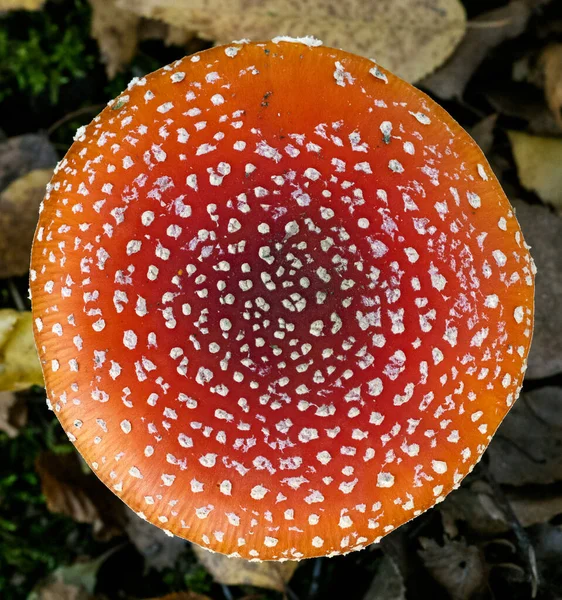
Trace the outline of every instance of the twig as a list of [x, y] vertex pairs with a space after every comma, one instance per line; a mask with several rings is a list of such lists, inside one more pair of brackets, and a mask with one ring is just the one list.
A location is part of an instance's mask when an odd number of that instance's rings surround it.
[[499, 28], [504, 27], [510, 25], [513, 19], [511, 18], [506, 18], [493, 21], [477, 21], [475, 20], [467, 22], [467, 28], [474, 29], [482, 29]]
[[322, 558], [317, 558], [314, 564], [312, 576], [312, 580], [309, 593], [309, 598], [314, 598], [317, 594], [319, 589], [320, 577], [322, 568], [323, 560]]
[[69, 113], [58, 120], [49, 127], [46, 132], [49, 137], [61, 126], [68, 121], [73, 119], [84, 114], [100, 112], [104, 106], [102, 103], [97, 105], [93, 105], [81, 108]]
[[299, 598], [295, 592], [287, 585], [286, 584], [284, 588], [286, 596], [291, 600], [299, 600]]
[[504, 513], [513, 532], [517, 540], [520, 549], [524, 555], [525, 561], [527, 565], [531, 581], [531, 597], [535, 598], [537, 594], [539, 585], [539, 576], [536, 561], [536, 557], [534, 549], [525, 530], [516, 515], [509, 501], [500, 485], [490, 471], [487, 465], [482, 461], [481, 463], [484, 476], [493, 491], [494, 498], [500, 508]]
[[26, 310], [26, 306], [15, 284], [14, 283], [12, 278], [8, 278], [7, 283], [9, 290], [17, 310], [22, 312]]
[[229, 587], [223, 584], [221, 584], [221, 588], [224, 596], [225, 596], [226, 600], [233, 600], [233, 597], [232, 592], [231, 592]]

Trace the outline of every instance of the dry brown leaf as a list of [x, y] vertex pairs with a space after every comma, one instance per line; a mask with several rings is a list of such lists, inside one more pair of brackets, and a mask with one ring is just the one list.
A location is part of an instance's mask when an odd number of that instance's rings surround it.
[[36, 469], [41, 480], [41, 487], [49, 510], [54, 513], [64, 514], [81, 523], [88, 523], [93, 525], [94, 533], [98, 539], [107, 540], [121, 533], [124, 522], [124, 509], [122, 504], [92, 472], [84, 472], [77, 454], [73, 452], [69, 454], [55, 454], [51, 452], [42, 452], [36, 460]]
[[472, 26], [467, 33], [448, 62], [435, 73], [424, 80], [421, 85], [443, 99], [462, 98], [466, 86], [474, 73], [491, 50], [506, 40], [519, 36], [524, 30], [528, 19], [532, 12], [529, 0], [513, 0], [507, 5], [480, 15], [471, 22]]
[[284, 593], [286, 583], [288, 583], [297, 567], [298, 563], [294, 561], [278, 562], [254, 562], [239, 558], [231, 558], [221, 554], [211, 552], [193, 544], [193, 549], [198, 559], [218, 583], [226, 585], [248, 585], [276, 590]]
[[562, 208], [562, 138], [551, 138], [534, 136], [514, 131], [508, 132], [521, 184], [527, 189], [534, 192], [545, 202], [551, 203]]
[[459, 532], [456, 522], [464, 522], [463, 529], [475, 534], [489, 537], [501, 534], [510, 529], [506, 516], [495, 502], [493, 492], [488, 484], [480, 479], [472, 482], [466, 483], [447, 497], [444, 502], [440, 504], [438, 509], [442, 516], [444, 528], [449, 537], [456, 537]]
[[91, 33], [98, 43], [102, 59], [105, 64], [108, 77], [111, 79], [131, 61], [136, 51], [138, 40], [138, 29], [140, 18], [131, 11], [120, 8], [114, 0], [89, 0], [92, 7]]
[[545, 96], [549, 107], [558, 125], [562, 128], [562, 44], [555, 44], [545, 49], [541, 56], [541, 62], [544, 73]]
[[15, 10], [37, 10], [41, 8], [45, 2], [45, 0], [0, 0], [0, 11]]
[[169, 535], [159, 528], [144, 520], [131, 510], [126, 507], [126, 522], [125, 529], [130, 540], [145, 560], [145, 565], [147, 569], [151, 568], [160, 571], [168, 568], [173, 569], [179, 557], [185, 550], [187, 546], [187, 541], [181, 538]]
[[0, 431], [4, 432], [10, 437], [16, 437], [19, 431], [27, 422], [27, 405], [24, 399], [11, 392], [0, 392]]
[[480, 550], [474, 546], [468, 546], [465, 542], [453, 541], [446, 541], [442, 547], [434, 540], [427, 538], [418, 538], [423, 549], [418, 552], [425, 567], [436, 581], [447, 590], [451, 600], [470, 600], [474, 594], [485, 586], [487, 577], [485, 560]]
[[32, 171], [9, 184], [7, 188], [0, 194], [0, 279], [25, 274], [29, 269], [31, 245], [37, 222], [39, 206], [45, 194], [45, 188], [52, 175], [52, 169], [41, 169]]
[[20, 312], [9, 309], [1, 309], [0, 314], [0, 391], [16, 391], [28, 388], [34, 385], [43, 385], [43, 378], [40, 365], [35, 346], [32, 328], [32, 317], [30, 312]]
[[549, 486], [545, 488], [542, 486], [538, 490], [534, 489], [528, 493], [523, 493], [516, 491], [508, 495], [509, 502], [517, 518], [523, 527], [529, 527], [537, 524], [546, 523], [555, 517], [562, 514], [562, 493], [558, 486]]
[[197, 32], [200, 37], [220, 43], [228, 43], [236, 39], [264, 40], [285, 34], [295, 37], [314, 35], [327, 45], [368, 57], [372, 56], [383, 66], [409, 81], [417, 81], [437, 68], [453, 51], [464, 35], [466, 24], [465, 12], [460, 0], [327, 0], [116, 0], [119, 7], [126, 8], [145, 17], [159, 19], [178, 28]]
[[389, 555], [384, 554], [378, 563], [376, 572], [369, 588], [362, 600], [406, 600], [406, 589], [403, 578], [396, 564]]

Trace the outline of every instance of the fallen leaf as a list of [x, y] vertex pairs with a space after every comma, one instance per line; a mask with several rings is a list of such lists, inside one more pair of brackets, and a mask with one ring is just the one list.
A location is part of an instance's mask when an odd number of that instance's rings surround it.
[[560, 134], [560, 129], [548, 107], [545, 102], [543, 92], [534, 86], [525, 83], [507, 82], [502, 82], [501, 87], [490, 87], [483, 93], [495, 111], [503, 115], [526, 121], [525, 132], [530, 134], [542, 136], [555, 136]]
[[443, 99], [462, 98], [465, 88], [474, 73], [492, 49], [507, 40], [519, 36], [524, 30], [527, 22], [532, 12], [531, 2], [527, 0], [512, 0], [509, 4], [482, 14], [472, 20], [466, 34], [449, 60], [437, 71], [422, 81], [420, 85]]
[[81, 587], [66, 583], [58, 579], [53, 578], [40, 586], [28, 596], [28, 600], [94, 600], [94, 596], [90, 594]]
[[298, 563], [294, 561], [278, 562], [269, 561], [255, 562], [239, 558], [233, 558], [220, 554], [211, 552], [194, 544], [193, 549], [198, 559], [218, 583], [226, 585], [248, 585], [276, 590], [280, 592], [285, 592], [285, 586], [289, 581], [297, 567]]
[[377, 564], [377, 568], [374, 577], [368, 590], [362, 600], [406, 600], [406, 589], [403, 578], [396, 564], [389, 555], [385, 554]]
[[30, 312], [20, 312], [10, 309], [1, 309], [0, 314], [0, 391], [15, 391], [25, 389], [34, 385], [43, 385], [43, 379], [41, 369], [34, 342], [32, 327], [32, 317]]
[[475, 546], [469, 546], [463, 541], [446, 541], [442, 547], [434, 540], [423, 537], [419, 539], [422, 549], [419, 554], [426, 569], [439, 584], [446, 589], [451, 600], [469, 600], [477, 592], [485, 587], [487, 578], [486, 565], [484, 558], [480, 550]]
[[48, 509], [52, 512], [67, 515], [77, 522], [92, 524], [96, 538], [105, 541], [121, 533], [125, 519], [123, 505], [94, 474], [83, 470], [80, 460], [75, 452], [67, 454], [55, 454], [51, 452], [42, 452], [36, 460], [36, 469], [41, 481], [42, 492], [45, 497]]
[[27, 406], [24, 399], [11, 392], [0, 392], [0, 431], [4, 432], [11, 438], [16, 437], [19, 431], [27, 422]]
[[185, 550], [187, 546], [187, 542], [182, 538], [170, 536], [161, 529], [144, 520], [131, 510], [126, 508], [126, 521], [125, 530], [131, 541], [140, 553], [144, 556], [146, 568], [148, 569], [152, 568], [158, 571], [169, 568], [174, 568], [179, 557]]
[[494, 137], [494, 131], [497, 121], [498, 114], [492, 114], [480, 120], [470, 131], [470, 134], [485, 154], [488, 155], [492, 148]]
[[549, 386], [525, 393], [521, 397], [515, 404], [503, 422], [488, 449], [490, 463], [489, 467], [493, 476], [499, 483], [519, 486], [529, 484], [547, 484], [562, 480], [562, 388]]
[[540, 60], [544, 73], [545, 96], [549, 107], [558, 125], [562, 128], [562, 44], [556, 44], [546, 48], [542, 54]]
[[32, 591], [26, 600], [96, 600], [93, 594], [96, 586], [98, 571], [105, 561], [121, 547], [116, 546], [95, 559], [84, 561], [79, 561], [71, 565], [65, 565], [58, 568], [50, 574], [46, 580], [42, 582]]
[[17, 10], [37, 10], [41, 8], [45, 2], [45, 0], [0, 0], [0, 11]]
[[39, 134], [27, 134], [10, 138], [0, 142], [0, 192], [4, 190], [11, 182], [21, 177], [30, 171], [38, 169], [52, 168], [56, 165], [58, 158], [56, 151], [46, 136]]
[[89, 0], [92, 8], [91, 33], [98, 43], [102, 59], [105, 64], [107, 75], [111, 79], [129, 63], [135, 54], [138, 42], [138, 29], [140, 18], [130, 11], [120, 8], [114, 0]]
[[559, 486], [542, 486], [539, 488], [534, 487], [530, 490], [523, 492], [516, 490], [508, 494], [508, 499], [513, 510], [517, 518], [523, 527], [529, 527], [533, 525], [550, 522], [555, 516], [562, 515], [562, 491]]
[[231, 0], [116, 0], [119, 7], [126, 8], [145, 17], [159, 19], [176, 27], [197, 32], [200, 37], [220, 43], [228, 43], [233, 40], [247, 37], [253, 40], [266, 40], [281, 34], [287, 34], [296, 37], [312, 35], [323, 41], [327, 45], [365, 56], [374, 56], [381, 65], [409, 81], [417, 81], [438, 67], [453, 51], [465, 33], [466, 19], [464, 8], [459, 0], [333, 0], [269, 0], [265, 1]]
[[551, 138], [535, 136], [509, 130], [508, 135], [510, 140], [521, 184], [527, 189], [536, 193], [544, 202], [548, 202], [562, 208], [562, 168], [562, 138]]
[[522, 229], [525, 241], [531, 246], [532, 255], [538, 271], [535, 284], [535, 307], [533, 341], [528, 359], [528, 366], [526, 374], [527, 379], [539, 379], [553, 376], [562, 372], [562, 313], [559, 300], [562, 296], [562, 218], [542, 204], [529, 204], [512, 196], [511, 201]]
[[0, 195], [0, 279], [24, 274], [29, 270], [30, 254], [33, 237], [37, 223], [39, 206], [45, 194], [45, 188], [52, 175], [52, 169], [41, 169], [32, 171], [10, 183]]
[[493, 492], [488, 484], [481, 480], [466, 482], [457, 490], [448, 495], [444, 502], [438, 505], [438, 509], [442, 516], [444, 528], [450, 537], [455, 537], [459, 534], [458, 522], [464, 522], [461, 530], [486, 537], [502, 534], [510, 529], [506, 516], [500, 508], [495, 504]]

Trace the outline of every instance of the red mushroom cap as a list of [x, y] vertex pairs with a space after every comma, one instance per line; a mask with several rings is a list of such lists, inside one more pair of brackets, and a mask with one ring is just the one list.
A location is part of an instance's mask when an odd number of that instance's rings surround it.
[[86, 127], [80, 129], [48, 188], [33, 248], [31, 283], [36, 336], [50, 402], [70, 438], [101, 480], [151, 523], [212, 550], [248, 558], [287, 560], [359, 550], [438, 502], [459, 483], [477, 461], [519, 392], [532, 333], [534, 268], [515, 216], [481, 151], [452, 118], [425, 95], [368, 60], [320, 45], [315, 39], [279, 39], [264, 43], [237, 42], [185, 58], [137, 80]]

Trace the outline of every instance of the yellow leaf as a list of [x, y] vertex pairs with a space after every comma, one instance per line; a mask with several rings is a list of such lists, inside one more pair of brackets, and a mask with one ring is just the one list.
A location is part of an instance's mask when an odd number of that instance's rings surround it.
[[460, 0], [300, 0], [268, 0], [261, 2], [249, 2], [245, 0], [116, 0], [119, 7], [126, 8], [145, 17], [160, 19], [174, 26], [197, 32], [202, 38], [224, 43], [243, 38], [265, 40], [284, 34], [296, 37], [311, 35], [320, 39], [327, 45], [376, 59], [379, 64], [409, 81], [417, 81], [431, 72], [445, 61], [463, 37], [466, 27], [465, 12]]
[[239, 558], [233, 558], [220, 554], [211, 552], [201, 547], [193, 545], [193, 549], [198, 559], [218, 583], [226, 585], [248, 585], [276, 590], [284, 593], [286, 583], [290, 580], [297, 567], [297, 562], [293, 561], [279, 562], [254, 562]]
[[28, 388], [34, 385], [43, 385], [42, 373], [33, 338], [32, 323], [32, 317], [30, 312], [20, 312], [9, 309], [2, 309], [0, 313], [0, 391], [15, 391]]
[[562, 207], [562, 139], [534, 136], [519, 132], [512, 131], [508, 132], [521, 184], [527, 189], [533, 191], [544, 201]]
[[15, 10], [37, 10], [41, 8], [46, 0], [0, 0], [0, 11]]

